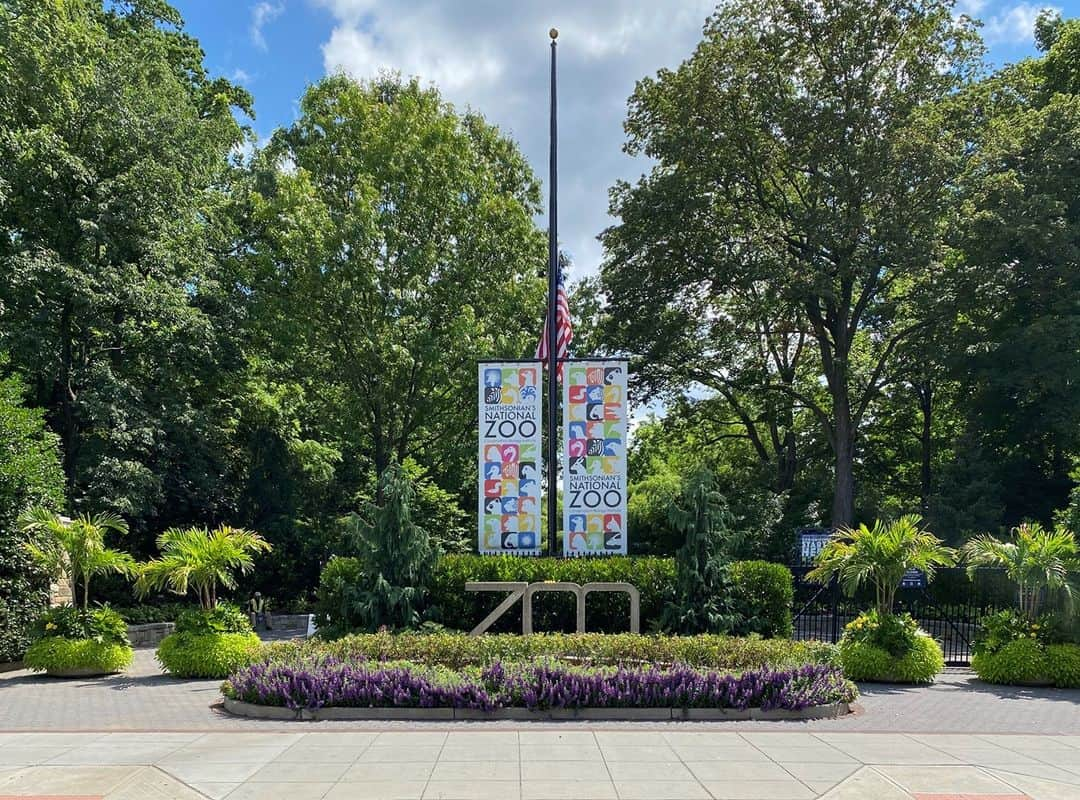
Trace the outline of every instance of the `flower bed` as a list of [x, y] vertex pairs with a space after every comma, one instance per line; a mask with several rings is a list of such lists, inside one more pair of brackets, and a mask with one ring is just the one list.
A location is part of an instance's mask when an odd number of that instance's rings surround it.
[[287, 663], [314, 656], [333, 657], [346, 662], [365, 660], [406, 661], [458, 669], [473, 666], [484, 667], [497, 661], [519, 662], [542, 658], [551, 658], [595, 665], [671, 665], [682, 664], [709, 669], [739, 671], [750, 669], [793, 667], [809, 664], [838, 664], [836, 647], [824, 643], [714, 635], [674, 636], [628, 634], [537, 634], [529, 635], [497, 634], [472, 637], [461, 634], [401, 634], [379, 633], [352, 635], [329, 643], [316, 640], [274, 643], [263, 650], [267, 659]]
[[659, 709], [664, 711], [694, 709], [798, 712], [809, 709], [844, 706], [854, 700], [857, 691], [838, 668], [812, 664], [788, 670], [758, 669], [737, 674], [698, 670], [681, 664], [670, 668], [585, 668], [545, 661], [519, 664], [496, 662], [483, 669], [471, 668], [459, 671], [421, 666], [407, 662], [346, 662], [330, 655], [291, 663], [261, 662], [238, 670], [221, 687], [227, 701], [299, 712], [328, 709], [450, 709], [490, 713], [505, 709], [523, 709], [530, 712], [591, 709]]

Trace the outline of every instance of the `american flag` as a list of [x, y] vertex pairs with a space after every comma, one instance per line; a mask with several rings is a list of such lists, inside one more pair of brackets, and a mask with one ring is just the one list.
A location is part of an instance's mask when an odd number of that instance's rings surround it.
[[[569, 346], [573, 338], [573, 333], [562, 270], [560, 268], [558, 277], [556, 305], [557, 311], [556, 346], [556, 358], [560, 360], [567, 358]], [[550, 315], [546, 313], [541, 337], [536, 349], [535, 358], [539, 359], [546, 365], [549, 357], [548, 346], [548, 327]], [[562, 379], [563, 365], [558, 363], [558, 377]]]

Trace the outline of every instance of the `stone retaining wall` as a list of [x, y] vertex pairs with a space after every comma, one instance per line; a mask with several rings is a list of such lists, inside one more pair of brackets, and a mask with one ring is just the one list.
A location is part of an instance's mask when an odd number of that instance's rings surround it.
[[169, 622], [160, 622], [136, 625], [128, 625], [128, 635], [133, 647], [155, 647], [167, 636], [173, 633], [175, 629], [175, 623]]

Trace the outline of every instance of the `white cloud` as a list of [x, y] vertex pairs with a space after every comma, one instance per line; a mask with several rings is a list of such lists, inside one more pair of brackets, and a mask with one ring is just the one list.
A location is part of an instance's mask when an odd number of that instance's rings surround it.
[[236, 68], [229, 75], [228, 79], [231, 83], [240, 84], [246, 84], [250, 82], [251, 78], [250, 74], [241, 68]]
[[[1028, 43], [1033, 40], [1035, 20], [1046, 6], [1034, 5], [1025, 2], [1002, 10], [986, 20], [982, 31], [985, 41], [990, 45], [1002, 43], [1011, 44]], [[1048, 7], [1059, 11], [1060, 9], [1053, 7]]]
[[251, 7], [250, 37], [253, 44], [261, 50], [267, 50], [267, 44], [263, 32], [264, 26], [271, 22], [284, 12], [284, 2], [270, 2], [266, 0], [262, 0]]
[[342, 69], [361, 79], [389, 68], [437, 84], [446, 98], [460, 107], [471, 106], [516, 139], [536, 172], [547, 183], [549, 27], [559, 28], [559, 174], [560, 240], [576, 262], [572, 279], [595, 271], [603, 254], [595, 236], [613, 220], [607, 215], [609, 187], [619, 178], [634, 180], [648, 166], [621, 153], [626, 102], [636, 81], [664, 67], [673, 67], [689, 56], [701, 37], [702, 25], [715, 6], [714, 0], [560, 0], [517, 2], [502, 0], [316, 0], [335, 16], [335, 28], [323, 46], [324, 66], [329, 73]]

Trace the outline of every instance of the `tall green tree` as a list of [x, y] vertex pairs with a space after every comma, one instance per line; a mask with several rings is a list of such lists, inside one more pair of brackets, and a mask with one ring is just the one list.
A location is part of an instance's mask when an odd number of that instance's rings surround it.
[[302, 99], [298, 121], [278, 133], [255, 161], [242, 209], [253, 233], [245, 264], [250, 272], [258, 322], [274, 361], [299, 380], [312, 404], [310, 412], [326, 436], [342, 443], [341, 475], [359, 488], [365, 475], [381, 475], [390, 464], [412, 458], [448, 487], [465, 486], [475, 447], [475, 359], [487, 356], [524, 356], [535, 336], [543, 295], [538, 273], [544, 262], [544, 238], [531, 219], [539, 208], [539, 185], [515, 145], [475, 113], [459, 114], [433, 89], [388, 76], [366, 83], [335, 75], [311, 87]]
[[[731, 0], [722, 4], [706, 25], [703, 41], [680, 68], [640, 81], [629, 103], [627, 151], [655, 159], [656, 167], [635, 185], [618, 184], [612, 192], [612, 213], [621, 221], [603, 235], [608, 257], [602, 271], [616, 338], [633, 352], [672, 351], [690, 365], [728, 359], [735, 368], [711, 382], [683, 373], [722, 394], [726, 382], [740, 376], [741, 359], [727, 357], [729, 330], [741, 324], [754, 332], [743, 339], [768, 352], [775, 366], [749, 380], [783, 394], [814, 415], [833, 452], [834, 484], [831, 519], [836, 526], [852, 522], [856, 452], [860, 429], [883, 386], [894, 380], [898, 348], [921, 332], [926, 322], [903, 309], [942, 269], [941, 223], [967, 146], [966, 128], [971, 112], [960, 92], [977, 70], [981, 49], [972, 25], [945, 0], [771, 0]], [[814, 369], [821, 382], [785, 381], [771, 351], [792, 362], [801, 336], [814, 352]], [[759, 295], [768, 298], [760, 311], [747, 303]], [[760, 358], [747, 365], [760, 373]]]
[[0, 10], [0, 346], [10, 352], [11, 366], [27, 376], [33, 403], [46, 407], [49, 424], [60, 435], [69, 501], [78, 509], [108, 508], [141, 521], [167, 506], [175, 513], [211, 513], [227, 493], [220, 484], [229, 406], [221, 390], [238, 355], [232, 335], [234, 286], [218, 272], [214, 249], [224, 244], [216, 218], [229, 154], [244, 138], [234, 113], [251, 110], [248, 93], [206, 73], [199, 43], [182, 31], [179, 14], [162, 0], [137, 0], [103, 4], [97, 0], [66, 0], [62, 2], [2, 2]]
[[[973, 152], [959, 186], [962, 200], [955, 226], [955, 247], [961, 257], [966, 301], [954, 338], [957, 348], [951, 363], [951, 378], [964, 388], [962, 414], [966, 445], [991, 466], [991, 503], [1001, 509], [996, 525], [1012, 525], [1030, 517], [1049, 523], [1053, 510], [1065, 504], [1073, 482], [1070, 475], [1080, 444], [1080, 400], [1075, 389], [1080, 379], [1080, 200], [1076, 191], [1080, 170], [1080, 20], [1063, 21], [1051, 14], [1040, 19], [1039, 41], [1046, 54], [1003, 69], [980, 86], [978, 93], [982, 121], [973, 143]], [[960, 495], [951, 505], [962, 506], [973, 476], [957, 475], [953, 492]]]

